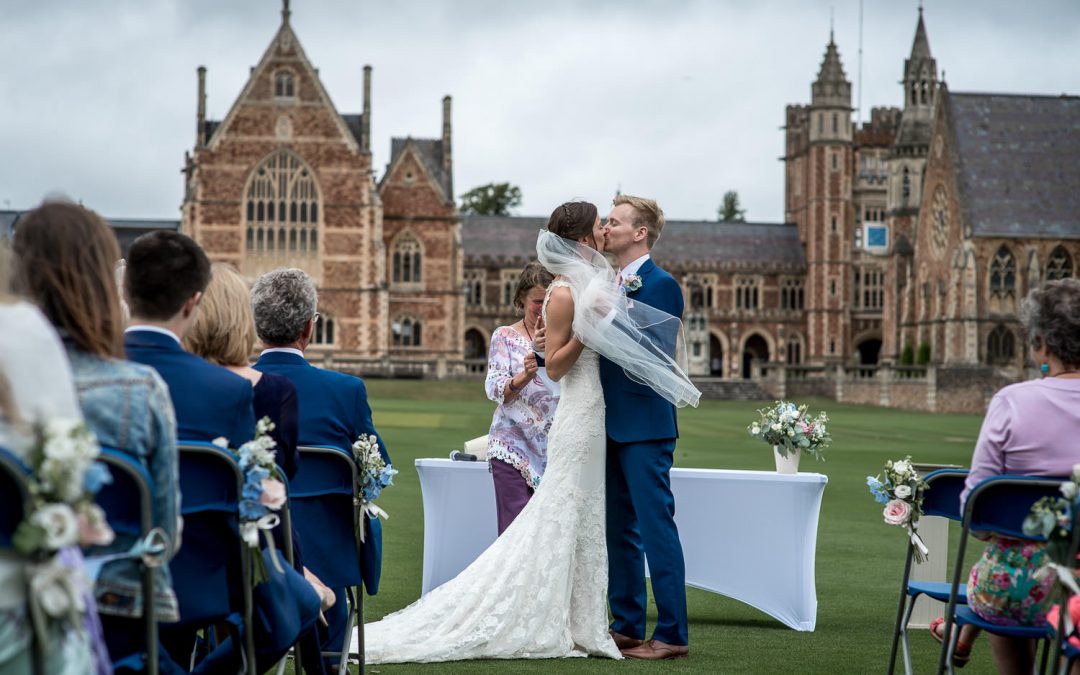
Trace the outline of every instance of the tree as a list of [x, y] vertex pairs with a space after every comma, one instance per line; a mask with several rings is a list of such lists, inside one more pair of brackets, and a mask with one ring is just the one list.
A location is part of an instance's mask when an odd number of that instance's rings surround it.
[[460, 212], [481, 215], [488, 215], [507, 216], [511, 214], [511, 209], [521, 206], [522, 196], [520, 188], [509, 183], [492, 183], [479, 186], [461, 195]]
[[745, 209], [741, 209], [737, 191], [727, 191], [723, 197], [723, 202], [718, 211], [718, 220], [721, 222], [745, 222]]

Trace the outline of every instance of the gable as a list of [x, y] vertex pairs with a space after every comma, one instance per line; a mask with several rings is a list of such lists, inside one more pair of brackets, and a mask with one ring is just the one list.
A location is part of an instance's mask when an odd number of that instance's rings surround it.
[[448, 202], [453, 198], [448, 195], [441, 166], [441, 141], [418, 140], [410, 139], [393, 139], [392, 160], [384, 177], [379, 186], [380, 194], [391, 188], [415, 189], [419, 187], [426, 187], [434, 192], [441, 201]]

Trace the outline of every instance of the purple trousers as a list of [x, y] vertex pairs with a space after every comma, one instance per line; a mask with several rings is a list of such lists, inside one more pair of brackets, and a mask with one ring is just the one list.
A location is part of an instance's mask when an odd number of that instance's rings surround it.
[[489, 464], [493, 478], [495, 492], [498, 524], [498, 535], [502, 534], [522, 510], [533, 494], [533, 490], [528, 484], [518, 470], [508, 463], [501, 460], [491, 459]]

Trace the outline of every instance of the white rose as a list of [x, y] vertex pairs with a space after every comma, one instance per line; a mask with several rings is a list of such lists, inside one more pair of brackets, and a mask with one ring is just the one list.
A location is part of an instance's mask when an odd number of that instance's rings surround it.
[[777, 423], [775, 423], [771, 425], [771, 429], [778, 432], [781, 431], [781, 424]]
[[49, 550], [55, 550], [76, 543], [78, 534], [78, 521], [71, 507], [66, 504], [55, 503], [46, 505], [34, 512], [30, 519], [32, 523], [42, 528], [45, 534], [43, 545]]
[[1078, 493], [1078, 487], [1075, 482], [1067, 481], [1060, 486], [1060, 491], [1064, 498], [1071, 501], [1075, 499]]
[[755, 424], [751, 428], [751, 434], [757, 436], [755, 435], [759, 435], [761, 430], [759, 426]]
[[906, 499], [910, 496], [912, 492], [910, 487], [906, 485], [899, 485], [894, 490], [894, 494], [897, 498], [902, 499]]
[[893, 469], [898, 475], [902, 476], [906, 476], [910, 474], [912, 470], [911, 464], [906, 460], [901, 460], [894, 463]]
[[799, 418], [799, 414], [798, 410], [796, 410], [791, 412], [791, 416], [792, 418], [797, 420]]
[[245, 522], [241, 524], [240, 531], [242, 539], [248, 546], [253, 548], [258, 546], [259, 540], [259, 530], [256, 522]]

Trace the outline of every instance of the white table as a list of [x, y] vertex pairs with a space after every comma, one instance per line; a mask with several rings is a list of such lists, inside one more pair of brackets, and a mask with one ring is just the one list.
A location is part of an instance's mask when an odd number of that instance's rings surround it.
[[[797, 631], [814, 631], [816, 621], [815, 553], [819, 509], [827, 477], [820, 474], [781, 475], [772, 472], [694, 469], [672, 469], [671, 476], [676, 505], [676, 520], [685, 557], [687, 585], [731, 597], [757, 608]], [[416, 459], [424, 506], [424, 551], [422, 593], [426, 593], [457, 575], [497, 538], [497, 527], [493, 484], [486, 462], [456, 462], [445, 459]]]

